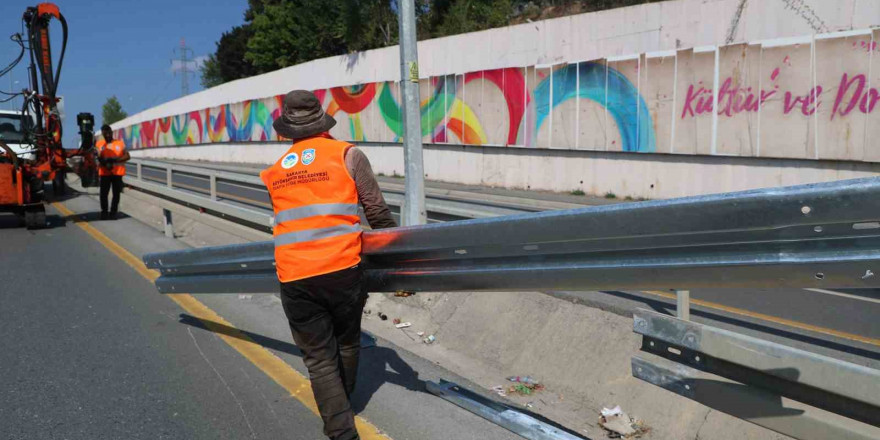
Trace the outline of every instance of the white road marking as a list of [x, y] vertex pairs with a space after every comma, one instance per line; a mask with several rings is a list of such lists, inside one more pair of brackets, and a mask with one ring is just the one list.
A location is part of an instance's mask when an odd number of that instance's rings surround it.
[[851, 299], [880, 304], [880, 298], [874, 298], [857, 295], [854, 295], [845, 293], [822, 289], [812, 288], [808, 288], [803, 290], [825, 294], [847, 298]]

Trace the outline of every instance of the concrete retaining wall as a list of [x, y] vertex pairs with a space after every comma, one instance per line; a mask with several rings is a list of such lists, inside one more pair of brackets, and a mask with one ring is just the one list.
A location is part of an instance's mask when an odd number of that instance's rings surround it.
[[[874, 110], [880, 98], [880, 76], [879, 37], [867, 27], [880, 23], [880, 6], [876, 1], [754, 0], [681, 0], [580, 15], [421, 42], [422, 135], [427, 143], [516, 146], [580, 150], [880, 161], [880, 150], [867, 142], [880, 134]], [[155, 107], [114, 125], [131, 148], [209, 143], [278, 140], [270, 122], [279, 115], [281, 94], [293, 88], [312, 89], [339, 123], [330, 133], [343, 140], [396, 143], [402, 134], [396, 48], [392, 47], [311, 62], [227, 84]]]

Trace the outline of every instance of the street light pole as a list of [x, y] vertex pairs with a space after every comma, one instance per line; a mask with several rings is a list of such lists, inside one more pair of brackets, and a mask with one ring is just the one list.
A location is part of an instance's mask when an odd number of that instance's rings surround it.
[[418, 63], [415, 12], [414, 0], [398, 0], [399, 18], [400, 52], [402, 106], [404, 141], [405, 182], [405, 202], [401, 213], [403, 226], [425, 224], [427, 219], [425, 204], [423, 152], [422, 148], [418, 74]]

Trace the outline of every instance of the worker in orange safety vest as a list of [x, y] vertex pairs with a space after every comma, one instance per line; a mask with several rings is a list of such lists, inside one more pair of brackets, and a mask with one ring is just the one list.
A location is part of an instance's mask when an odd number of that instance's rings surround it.
[[[112, 128], [105, 123], [101, 129], [103, 138], [97, 141], [96, 146], [98, 153], [99, 166], [98, 171], [100, 182], [100, 194], [101, 220], [111, 219], [116, 220], [120, 198], [123, 187], [123, 177], [126, 173], [125, 162], [131, 158], [122, 140], [114, 140]], [[112, 186], [113, 196], [108, 213], [108, 196]]]
[[366, 219], [374, 229], [397, 226], [386, 204], [366, 156], [351, 144], [333, 139], [328, 132], [337, 122], [324, 111], [318, 98], [310, 91], [296, 90], [285, 95], [281, 114], [272, 125], [280, 136], [293, 140], [293, 145], [271, 166], [260, 173], [268, 189], [274, 209], [274, 239], [276, 270], [280, 285], [282, 303], [295, 343], [303, 353], [303, 360], [309, 372], [315, 399], [324, 424], [324, 433], [332, 440], [358, 440], [350, 398], [355, 386], [360, 348], [361, 318], [367, 295], [361, 262], [361, 227], [358, 204], [362, 205]]

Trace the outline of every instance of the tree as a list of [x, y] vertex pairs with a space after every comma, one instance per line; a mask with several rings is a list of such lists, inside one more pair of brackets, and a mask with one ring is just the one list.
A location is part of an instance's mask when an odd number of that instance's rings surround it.
[[102, 124], [112, 124], [126, 118], [128, 115], [122, 108], [122, 106], [115, 95], [108, 98], [102, 107]]
[[508, 25], [512, 10], [511, 0], [458, 0], [451, 2], [445, 15], [439, 18], [439, 24], [436, 29], [439, 36], [451, 35], [488, 29]]
[[343, 10], [341, 1], [300, 0], [265, 5], [262, 13], [255, 15], [252, 25], [255, 34], [248, 40], [246, 58], [260, 73], [275, 70], [313, 59], [345, 53], [341, 20]]
[[258, 73], [256, 69], [249, 61], [245, 60], [245, 55], [247, 48], [247, 42], [253, 33], [250, 24], [236, 26], [232, 30], [223, 33], [220, 39], [216, 44], [216, 52], [210, 56], [202, 66], [201, 71], [202, 85], [207, 88], [238, 79], [249, 77]]
[[[225, 32], [217, 43], [217, 50], [202, 67], [202, 83], [207, 87], [242, 78], [321, 58], [394, 45], [398, 43], [398, 0], [248, 0], [248, 7], [244, 14], [244, 24]], [[481, 30], [513, 24], [617, 7], [653, 2], [658, 0], [415, 0], [419, 40]]]
[[225, 82], [221, 74], [219, 62], [217, 60], [216, 54], [211, 54], [200, 67], [200, 80], [203, 87], [207, 89], [224, 83]]
[[319, 58], [338, 55], [396, 44], [398, 31], [397, 15], [392, 0], [298, 0], [294, 1], [270, 0], [251, 0], [251, 6], [245, 17], [252, 17], [251, 27], [253, 34], [248, 41], [245, 58], [260, 72], [270, 71]]

